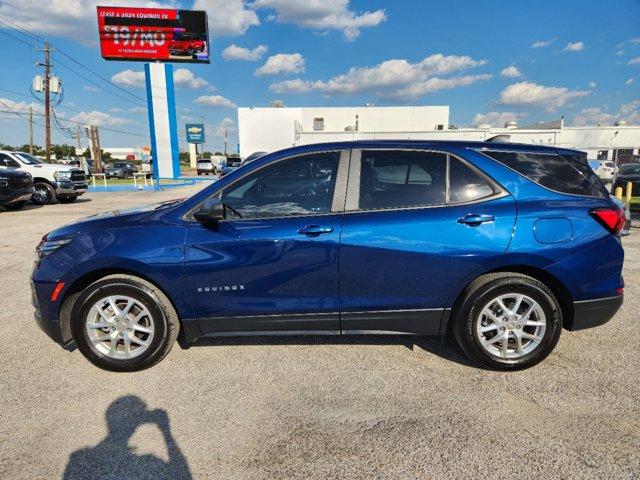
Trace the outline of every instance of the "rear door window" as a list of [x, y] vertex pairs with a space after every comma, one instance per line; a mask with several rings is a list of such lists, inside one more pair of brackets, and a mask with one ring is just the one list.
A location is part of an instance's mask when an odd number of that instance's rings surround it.
[[481, 174], [475, 171], [457, 158], [450, 156], [449, 177], [449, 199], [448, 203], [454, 204], [475, 201], [491, 196], [495, 193], [494, 189]]
[[440, 205], [446, 203], [446, 154], [437, 152], [390, 150], [391, 151], [362, 151], [360, 184], [359, 209], [372, 209], [395, 208], [417, 206]]
[[538, 184], [554, 191], [567, 194], [607, 198], [608, 194], [605, 186], [589, 166], [585, 156], [578, 154], [572, 155], [546, 154], [522, 151], [492, 151], [482, 150], [482, 153], [505, 165]]

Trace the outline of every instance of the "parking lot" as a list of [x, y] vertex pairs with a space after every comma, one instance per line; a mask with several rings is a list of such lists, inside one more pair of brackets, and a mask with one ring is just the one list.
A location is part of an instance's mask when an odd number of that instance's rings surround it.
[[564, 332], [555, 351], [541, 364], [529, 370], [513, 373], [489, 372], [469, 363], [453, 342], [405, 337], [350, 337], [250, 338], [213, 340], [185, 351], [176, 346], [165, 360], [152, 369], [132, 374], [109, 373], [95, 368], [77, 352], [65, 352], [42, 333], [33, 321], [28, 280], [36, 245], [45, 233], [63, 224], [97, 212], [188, 195], [198, 186], [158, 192], [89, 193], [70, 205], [30, 206], [19, 212], [0, 211], [0, 318], [3, 338], [0, 361], [0, 479], [67, 478], [502, 478], [508, 476], [558, 478], [636, 478], [640, 473], [640, 356], [638, 352], [638, 309], [640, 305], [640, 228], [624, 239], [626, 294], [624, 308], [605, 326], [580, 332]]

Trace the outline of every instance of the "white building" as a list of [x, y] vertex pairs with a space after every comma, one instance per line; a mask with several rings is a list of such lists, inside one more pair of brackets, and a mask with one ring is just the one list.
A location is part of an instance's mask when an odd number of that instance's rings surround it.
[[269, 152], [299, 144], [351, 139], [353, 135], [360, 135], [366, 132], [388, 134], [404, 132], [416, 132], [426, 130], [434, 131], [447, 129], [449, 124], [449, 106], [381, 107], [364, 106], [359, 107], [259, 108], [238, 108], [240, 155], [243, 158], [257, 151]]
[[640, 126], [625, 125], [569, 127], [561, 120], [520, 127], [513, 123], [508, 126], [497, 128], [486, 125], [471, 128], [449, 129], [449, 106], [391, 107], [364, 107], [313, 108], [238, 108], [240, 154], [243, 158], [256, 151], [270, 152], [296, 145], [340, 141], [374, 139], [460, 140], [483, 141], [496, 135], [509, 134], [511, 142], [574, 148], [585, 151], [590, 159], [612, 159], [615, 151], [619, 158], [640, 154]]

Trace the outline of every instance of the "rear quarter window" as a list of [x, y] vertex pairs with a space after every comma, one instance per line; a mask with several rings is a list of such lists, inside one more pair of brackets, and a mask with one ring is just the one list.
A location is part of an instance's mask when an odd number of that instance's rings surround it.
[[560, 193], [604, 198], [608, 198], [608, 193], [604, 185], [587, 163], [586, 156], [577, 153], [573, 155], [566, 155], [529, 152], [499, 151], [489, 151], [483, 150], [482, 153], [512, 169], [536, 183], [542, 186]]

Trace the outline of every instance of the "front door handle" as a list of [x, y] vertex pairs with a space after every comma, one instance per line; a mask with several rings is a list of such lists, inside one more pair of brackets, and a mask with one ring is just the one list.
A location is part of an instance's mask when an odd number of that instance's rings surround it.
[[333, 232], [333, 227], [329, 227], [314, 225], [308, 225], [298, 230], [298, 233], [302, 235], [313, 236], [317, 236], [321, 234]]
[[487, 215], [469, 214], [465, 216], [458, 219], [458, 223], [464, 224], [470, 226], [478, 226], [483, 223], [491, 222], [495, 221], [495, 217], [492, 215]]

